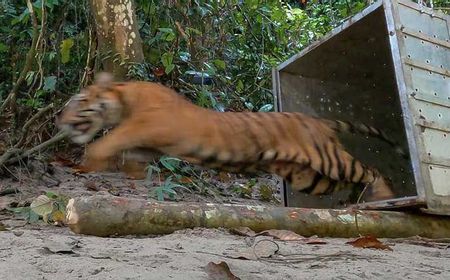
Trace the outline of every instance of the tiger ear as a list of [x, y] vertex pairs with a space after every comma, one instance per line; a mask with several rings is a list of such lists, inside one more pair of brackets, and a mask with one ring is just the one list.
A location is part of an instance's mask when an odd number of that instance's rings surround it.
[[105, 72], [101, 72], [97, 74], [96, 74], [94, 82], [95, 84], [96, 85], [102, 88], [110, 88], [112, 85], [114, 81], [113, 75], [111, 73]]

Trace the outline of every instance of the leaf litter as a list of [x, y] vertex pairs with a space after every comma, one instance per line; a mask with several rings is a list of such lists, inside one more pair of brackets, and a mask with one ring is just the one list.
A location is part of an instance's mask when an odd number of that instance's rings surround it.
[[222, 261], [223, 262], [221, 262], [217, 264], [213, 262], [209, 262], [205, 268], [205, 270], [208, 275], [208, 279], [215, 280], [240, 280], [240, 278], [234, 275], [231, 271], [227, 263]]
[[389, 246], [383, 243], [373, 236], [369, 235], [367, 236], [363, 236], [353, 240], [346, 242], [346, 243], [358, 248], [366, 248], [377, 249], [393, 251], [393, 249]]
[[230, 230], [231, 233], [243, 236], [251, 237], [262, 236], [269, 236], [282, 241], [299, 241], [306, 244], [326, 244], [327, 242], [314, 236], [312, 237], [305, 237], [298, 234], [292, 231], [288, 230], [279, 230], [275, 229], [267, 230], [257, 233], [247, 227], [237, 227], [239, 228], [234, 228]]
[[275, 255], [279, 252], [280, 247], [277, 243], [269, 239], [262, 239], [254, 243], [252, 247], [233, 253], [229, 253], [225, 256], [235, 259], [252, 260], [257, 260], [263, 258], [269, 258]]

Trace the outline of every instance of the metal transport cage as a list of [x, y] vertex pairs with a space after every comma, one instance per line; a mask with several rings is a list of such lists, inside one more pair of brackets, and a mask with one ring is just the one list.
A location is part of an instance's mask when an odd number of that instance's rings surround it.
[[[409, 159], [403, 158], [388, 145], [376, 139], [351, 135], [339, 135], [344, 145], [356, 158], [379, 169], [381, 173], [392, 180], [396, 199], [366, 203], [365, 208], [387, 208], [407, 206], [417, 206], [430, 213], [450, 215], [450, 16], [406, 0], [379, 0], [348, 20], [321, 39], [273, 69], [273, 89], [277, 111], [298, 111], [325, 118], [361, 122], [380, 128], [402, 145], [409, 154]], [[344, 206], [343, 202], [350, 197], [349, 191], [341, 191], [334, 194], [315, 197], [292, 191], [289, 185], [283, 182], [283, 198], [286, 206], [321, 208], [336, 208]]]

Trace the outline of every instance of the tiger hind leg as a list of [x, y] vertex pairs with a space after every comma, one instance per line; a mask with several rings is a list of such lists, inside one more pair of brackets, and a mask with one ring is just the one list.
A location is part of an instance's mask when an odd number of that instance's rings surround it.
[[365, 165], [340, 147], [342, 146], [332, 143], [328, 143], [325, 150], [327, 154], [320, 158], [324, 161], [328, 160], [328, 164], [322, 162], [319, 166], [322, 168], [314, 169], [324, 175], [327, 175], [331, 180], [342, 181], [351, 183], [369, 185], [367, 199], [371, 201], [389, 199], [394, 197], [394, 194], [392, 190], [391, 182], [380, 174], [379, 171], [374, 168]]
[[315, 156], [310, 157], [310, 164], [301, 164], [297, 162], [283, 161], [279, 161], [268, 163], [264, 169], [268, 172], [278, 174], [291, 183], [292, 188], [299, 191], [316, 195], [329, 193], [335, 188], [337, 184], [369, 185], [366, 197], [367, 201], [382, 200], [392, 198], [394, 194], [391, 188], [391, 184], [386, 178], [382, 177], [376, 169], [369, 167], [354, 158], [348, 153], [337, 143], [329, 142], [321, 149], [315, 150]]

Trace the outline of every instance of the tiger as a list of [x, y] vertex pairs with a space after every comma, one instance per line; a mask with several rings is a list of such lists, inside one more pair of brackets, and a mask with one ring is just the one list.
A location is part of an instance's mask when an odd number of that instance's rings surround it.
[[314, 195], [330, 194], [336, 182], [370, 186], [366, 202], [393, 198], [394, 194], [390, 180], [381, 175], [377, 169], [364, 164], [346, 151], [336, 135], [341, 132], [358, 133], [379, 138], [397, 148], [397, 144], [381, 131], [370, 126], [337, 120], [328, 120], [298, 112], [221, 112], [197, 106], [171, 88], [158, 83], [137, 81], [115, 82], [110, 73], [99, 73], [93, 84], [83, 89], [70, 100], [57, 117], [57, 127], [68, 134], [73, 143], [84, 144], [90, 142], [99, 131], [106, 128], [112, 128], [108, 133], [87, 146], [83, 166], [90, 171], [101, 171], [107, 168], [109, 159], [125, 150], [142, 149], [157, 155], [169, 155], [203, 167], [238, 173], [247, 173], [264, 172], [279, 175], [290, 184], [292, 190]]

